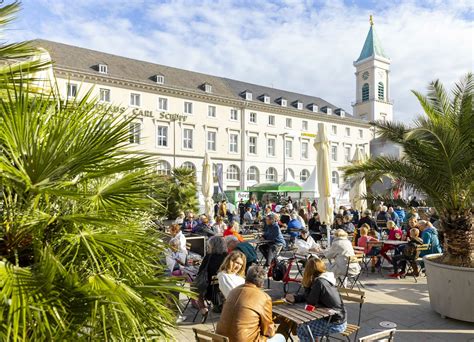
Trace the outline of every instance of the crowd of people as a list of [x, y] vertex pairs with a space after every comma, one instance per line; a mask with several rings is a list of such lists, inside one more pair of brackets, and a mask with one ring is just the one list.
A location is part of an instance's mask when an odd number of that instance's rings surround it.
[[[396, 278], [405, 276], [408, 264], [416, 275], [420, 272], [416, 260], [419, 256], [441, 252], [442, 234], [438, 233], [436, 212], [430, 211], [420, 211], [415, 208], [405, 210], [399, 207], [381, 205], [375, 213], [370, 210], [359, 211], [341, 207], [334, 213], [334, 223], [330, 226], [320, 220], [315, 203], [294, 203], [289, 197], [284, 205], [270, 202], [263, 205], [252, 198], [246, 203], [240, 202], [237, 207], [239, 213], [229, 212], [226, 201], [222, 201], [216, 206], [214, 218], [203, 215], [196, 218], [192, 212], [182, 213], [170, 228], [171, 240], [166, 262], [171, 274], [178, 275], [180, 267], [186, 263], [186, 239], [183, 232], [207, 236], [207, 252], [199, 268], [198, 275], [205, 278], [207, 286], [200, 292], [195, 304], [205, 319], [209, 310], [208, 303], [212, 303], [212, 310], [222, 312], [216, 332], [228, 337], [232, 341], [264, 340], [275, 341], [285, 340], [288, 331], [292, 331], [303, 340], [309, 340], [308, 330], [290, 326], [284, 321], [274, 322], [272, 316], [272, 302], [270, 297], [260, 289], [268, 275], [268, 268], [276, 256], [290, 244], [299, 254], [310, 256], [305, 261], [302, 283], [304, 290], [302, 295], [287, 294], [287, 302], [305, 302], [312, 305], [330, 308], [335, 311], [330, 320], [317, 320], [308, 324], [314, 337], [343, 331], [346, 326], [346, 311], [337, 291], [337, 279], [341, 279], [350, 274], [357, 274], [362, 270], [359, 263], [350, 261], [355, 254], [354, 246], [360, 247], [366, 256], [372, 258], [372, 273], [384, 262], [391, 264], [394, 272], [388, 276]], [[258, 249], [265, 261], [259, 266], [256, 248], [244, 240], [240, 233], [241, 226], [258, 225], [262, 233]], [[329, 246], [323, 246], [322, 241], [330, 231], [333, 238]], [[407, 241], [402, 244], [376, 243], [391, 241]], [[420, 252], [417, 246], [428, 244], [427, 249]], [[328, 266], [320, 257], [331, 261]]]

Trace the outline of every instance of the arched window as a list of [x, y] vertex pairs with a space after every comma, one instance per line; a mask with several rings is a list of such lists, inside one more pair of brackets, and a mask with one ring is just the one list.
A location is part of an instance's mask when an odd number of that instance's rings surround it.
[[384, 84], [381, 82], [379, 82], [378, 85], [378, 99], [380, 100], [384, 100], [385, 96], [384, 98]]
[[187, 162], [183, 163], [181, 167], [184, 168], [191, 170], [194, 170], [195, 171], [196, 169], [195, 165], [191, 162]]
[[248, 168], [247, 173], [247, 180], [250, 181], [259, 181], [259, 171], [257, 167], [253, 166], [252, 166]]
[[276, 182], [277, 180], [277, 172], [275, 168], [271, 167], [267, 169], [266, 174], [266, 180], [269, 181]]
[[287, 178], [293, 178], [294, 180], [295, 175], [293, 170], [291, 168], [287, 168], [286, 171]]
[[333, 171], [332, 174], [332, 184], [335, 185], [339, 186], [339, 175], [337, 171]]
[[309, 171], [305, 169], [303, 169], [300, 173], [300, 181], [303, 182], [307, 181], [309, 177]]
[[362, 88], [362, 101], [368, 101], [369, 99], [369, 84], [367, 83], [365, 83]]
[[239, 167], [235, 165], [231, 165], [227, 168], [227, 172], [226, 175], [228, 180], [239, 180], [240, 172]]
[[171, 167], [170, 163], [164, 160], [159, 160], [157, 166], [157, 170], [158, 174], [163, 175], [170, 175], [171, 173]]

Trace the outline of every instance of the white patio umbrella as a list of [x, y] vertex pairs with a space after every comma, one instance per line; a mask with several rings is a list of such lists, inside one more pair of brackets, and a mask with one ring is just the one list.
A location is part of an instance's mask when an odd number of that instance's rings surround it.
[[204, 199], [205, 210], [205, 214], [212, 217], [212, 212], [214, 203], [212, 199], [213, 187], [213, 183], [212, 166], [211, 159], [206, 151], [203, 162], [202, 183], [202, 192]]
[[[365, 179], [359, 180], [358, 179], [351, 186], [349, 193], [351, 204], [353, 209], [357, 210], [362, 211], [367, 208], [367, 201], [361, 197], [367, 193], [366, 183]], [[355, 166], [364, 162], [365, 158], [359, 148], [356, 149], [352, 162]]]
[[317, 205], [321, 220], [321, 222], [325, 222], [328, 226], [333, 223], [333, 202], [331, 196], [330, 160], [329, 157], [329, 142], [326, 129], [323, 123], [318, 123], [318, 134], [314, 146], [316, 148], [317, 156], [317, 166], [319, 198]]

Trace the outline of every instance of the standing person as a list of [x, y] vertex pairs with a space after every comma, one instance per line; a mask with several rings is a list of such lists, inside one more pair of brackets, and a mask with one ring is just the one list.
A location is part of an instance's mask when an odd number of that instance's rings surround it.
[[227, 204], [226, 199], [222, 200], [220, 205], [219, 208], [219, 216], [224, 217], [228, 217]]
[[[337, 229], [334, 234], [335, 237], [329, 248], [324, 253], [326, 258], [336, 260], [330, 266], [330, 270], [338, 277], [344, 277], [346, 273], [349, 260], [350, 257], [355, 256], [354, 250], [350, 240], [348, 239], [348, 235], [343, 229]], [[357, 263], [351, 263], [349, 269], [349, 275], [357, 275], [360, 271], [360, 265]]]
[[243, 224], [244, 222], [244, 217], [246, 209], [245, 204], [242, 198], [241, 198], [238, 205], [238, 209], [240, 220], [240, 224]]
[[277, 222], [275, 222], [274, 216], [270, 215], [265, 218], [266, 223], [264, 227], [264, 232], [262, 238], [265, 240], [269, 240], [270, 242], [260, 245], [259, 248], [260, 252], [262, 253], [266, 260], [264, 267], [268, 267], [270, 263], [273, 259], [277, 249], [285, 247], [286, 245], [285, 239], [284, 239], [279, 226]]
[[252, 341], [261, 342], [265, 341], [272, 342], [282, 342], [286, 339], [280, 334], [275, 335], [276, 328], [273, 321], [272, 306], [272, 300], [270, 296], [261, 290], [267, 275], [266, 271], [260, 266], [252, 266], [248, 271], [245, 280], [245, 284], [237, 287], [230, 292], [224, 305], [223, 310], [216, 328], [216, 333], [227, 337], [230, 342], [247, 342]]
[[214, 217], [220, 216], [219, 215], [219, 204], [217, 201], [214, 205]]
[[[342, 332], [347, 328], [346, 313], [346, 309], [337, 289], [335, 275], [331, 272], [327, 272], [326, 267], [323, 261], [317, 258], [309, 258], [303, 274], [302, 285], [304, 288], [304, 294], [300, 295], [286, 294], [286, 300], [292, 303], [297, 302], [305, 302], [316, 307], [321, 307], [328, 308], [334, 311], [334, 314], [327, 319], [319, 319], [311, 321], [308, 324], [314, 338]], [[300, 325], [297, 329], [297, 334], [300, 341], [311, 341], [311, 337], [305, 325]]]
[[238, 251], [234, 251], [227, 255], [219, 269], [217, 276], [219, 283], [219, 288], [224, 297], [227, 298], [230, 291], [235, 288], [245, 283], [245, 278], [244, 280], [245, 273], [246, 257], [242, 252]]

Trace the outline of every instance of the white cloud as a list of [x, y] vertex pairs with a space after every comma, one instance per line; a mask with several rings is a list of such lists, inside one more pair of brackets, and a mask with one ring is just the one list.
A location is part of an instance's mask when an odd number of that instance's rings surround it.
[[[51, 12], [36, 18], [30, 17], [31, 8], [26, 7], [27, 20], [23, 20], [16, 26], [24, 29], [15, 36], [31, 38], [40, 37], [163, 64], [319, 96], [350, 111], [350, 104], [355, 98], [355, 85], [353, 61], [358, 57], [368, 30], [368, 15], [372, 12], [354, 5], [346, 5], [341, 1], [304, 1], [290, 0], [271, 3], [267, 1], [243, 2], [238, 5], [230, 1], [203, 1], [199, 3], [181, 0], [156, 4], [150, 1], [111, 1], [99, 2], [86, 0], [82, 2], [43, 1], [43, 8]], [[466, 72], [473, 70], [473, 26], [469, 19], [473, 13], [468, 1], [455, 1], [425, 0], [422, 6], [412, 1], [386, 6], [379, 4], [374, 12], [376, 29], [386, 52], [392, 60], [391, 95], [395, 102], [395, 119], [410, 120], [420, 109], [409, 89], [424, 90], [429, 81], [439, 78], [449, 86]]]

